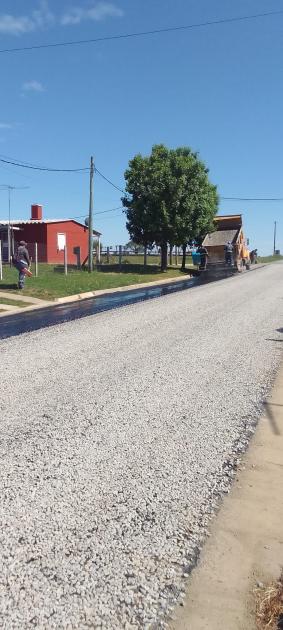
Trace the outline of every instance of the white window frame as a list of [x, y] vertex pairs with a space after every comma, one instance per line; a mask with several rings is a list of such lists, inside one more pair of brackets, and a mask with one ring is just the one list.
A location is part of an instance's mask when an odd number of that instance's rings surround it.
[[[57, 250], [60, 251], [64, 251], [64, 250], [66, 246], [66, 233], [57, 233]], [[64, 245], [63, 243], [64, 241]]]

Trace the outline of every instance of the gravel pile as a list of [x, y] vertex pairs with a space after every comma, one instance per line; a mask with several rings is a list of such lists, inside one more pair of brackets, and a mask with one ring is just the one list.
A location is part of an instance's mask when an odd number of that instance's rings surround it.
[[151, 630], [164, 628], [174, 606], [183, 596], [187, 577], [197, 558], [219, 498], [229, 490], [236, 466], [248, 443], [281, 357], [281, 334], [283, 302], [282, 265], [278, 264], [231, 279], [0, 342], [1, 358], [1, 408], [0, 597], [0, 626], [7, 630], [32, 628], [69, 630], [90, 628]]

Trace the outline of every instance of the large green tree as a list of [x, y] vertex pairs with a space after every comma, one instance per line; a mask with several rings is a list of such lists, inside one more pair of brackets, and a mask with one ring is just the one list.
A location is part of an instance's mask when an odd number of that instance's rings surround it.
[[150, 156], [136, 155], [129, 163], [129, 168], [125, 171], [126, 189], [127, 194], [122, 200], [127, 218], [127, 228], [132, 240], [147, 247], [155, 243], [161, 248], [161, 267], [164, 271], [167, 266], [167, 257], [168, 245], [184, 245], [194, 238], [199, 238], [200, 234], [209, 230], [218, 207], [218, 199], [216, 187], [210, 183], [208, 176], [208, 169], [195, 152], [187, 147], [169, 149], [163, 145], [155, 145]]

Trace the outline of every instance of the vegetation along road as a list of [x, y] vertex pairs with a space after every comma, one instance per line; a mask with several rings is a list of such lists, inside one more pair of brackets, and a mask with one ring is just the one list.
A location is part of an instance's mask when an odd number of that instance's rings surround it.
[[11, 630], [35, 627], [43, 629], [130, 628], [162, 628], [174, 605], [183, 595], [188, 574], [204, 539], [210, 518], [220, 497], [228, 491], [237, 461], [247, 444], [281, 358], [283, 315], [283, 267], [281, 262], [227, 280], [50, 328], [1, 341], [1, 490], [0, 627]]

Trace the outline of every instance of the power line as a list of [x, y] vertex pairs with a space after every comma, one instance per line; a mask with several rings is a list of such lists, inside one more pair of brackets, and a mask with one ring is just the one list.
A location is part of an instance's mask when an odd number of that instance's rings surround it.
[[100, 219], [104, 221], [106, 220], [110, 220], [108, 219], [112, 220], [115, 219], [119, 217], [124, 217], [124, 213], [120, 212], [118, 213], [114, 217], [112, 216], [107, 216], [102, 218], [104, 219]]
[[273, 11], [236, 17], [214, 20], [180, 26], [156, 29], [145, 31], [122, 34], [89, 39], [58, 42], [51, 44], [42, 44], [30, 46], [4, 49], [0, 50], [0, 54], [7, 53], [11, 53], [51, 48], [90, 44], [101, 42], [141, 37], [166, 33], [189, 30], [209, 26], [220, 25], [262, 18], [279, 15], [283, 15], [283, 10]]
[[244, 202], [254, 201], [265, 202], [263, 201], [272, 202], [282, 202], [283, 200], [283, 198], [254, 198], [248, 197], [250, 198], [240, 197], [222, 197], [221, 195], [220, 199], [224, 200], [239, 201], [246, 201]]
[[104, 175], [96, 168], [95, 167], [95, 172], [99, 174], [102, 178], [117, 190], [123, 193], [123, 194], [127, 194], [126, 192], [115, 184]]
[[[89, 167], [72, 169], [63, 169], [43, 167], [18, 160], [12, 159], [5, 159], [0, 157], [0, 163], [11, 165], [22, 168], [46, 172], [63, 172], [70, 173], [85, 172], [89, 171]], [[229, 196], [231, 197], [220, 196], [220, 200], [230, 201], [257, 202], [283, 202], [283, 198], [279, 198], [275, 197], [271, 198], [265, 197], [264, 198], [258, 197], [239, 197]], [[110, 185], [120, 192], [126, 195], [128, 194], [125, 190], [119, 187], [103, 174], [100, 170], [95, 167], [95, 172], [105, 181]], [[121, 207], [100, 212], [95, 214], [102, 214], [106, 212], [111, 212], [119, 209], [123, 206], [119, 206]], [[80, 218], [85, 215], [80, 216], [75, 218]]]
[[[94, 216], [95, 216], [112, 212], [119, 210], [123, 208], [123, 206], [119, 206], [119, 207], [114, 208], [102, 211], [94, 212]], [[72, 219], [84, 218], [86, 217], [86, 213], [83, 215], [75, 216], [69, 218]]]
[[82, 172], [89, 171], [89, 167], [84, 168], [68, 169], [49, 168], [45, 167], [36, 166], [27, 164], [28, 163], [21, 163], [17, 161], [13, 161], [0, 158], [0, 162], [6, 164], [7, 164], [18, 167], [23, 168], [40, 171], [55, 172], [71, 172], [69, 173]]

